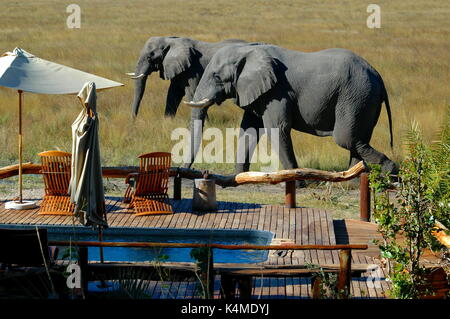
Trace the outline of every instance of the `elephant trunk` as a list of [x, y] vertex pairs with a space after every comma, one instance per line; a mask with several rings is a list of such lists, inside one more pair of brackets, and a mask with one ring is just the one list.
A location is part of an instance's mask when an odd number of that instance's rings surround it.
[[145, 91], [146, 83], [148, 76], [149, 75], [144, 75], [135, 79], [135, 89], [134, 100], [132, 106], [132, 113], [133, 117], [136, 117], [138, 113], [140, 105], [143, 95]]
[[200, 148], [202, 140], [203, 129], [207, 115], [208, 109], [207, 107], [203, 108], [193, 108], [191, 113], [190, 130], [190, 149], [189, 160], [183, 166], [188, 168], [191, 167]]

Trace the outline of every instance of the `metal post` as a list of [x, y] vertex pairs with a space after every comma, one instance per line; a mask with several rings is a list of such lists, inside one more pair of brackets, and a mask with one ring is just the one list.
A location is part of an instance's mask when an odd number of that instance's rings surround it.
[[182, 179], [177, 172], [176, 176], [174, 178], [174, 200], [181, 200], [181, 193], [182, 183]]
[[362, 173], [360, 176], [360, 187], [359, 185], [360, 191], [360, 220], [363, 221], [369, 222], [370, 220], [370, 193], [369, 184], [368, 173]]
[[214, 282], [215, 276], [214, 265], [213, 252], [213, 248], [209, 247], [208, 270], [207, 268], [207, 283], [208, 299], [214, 299]]
[[[103, 246], [100, 246], [99, 249], [100, 261], [103, 265], [104, 261], [104, 255]], [[100, 225], [98, 232], [98, 236], [99, 242], [103, 242], [103, 229]]]
[[19, 203], [23, 203], [22, 188], [22, 149], [23, 149], [22, 145], [23, 141], [22, 132], [22, 112], [23, 96], [23, 92], [22, 90], [18, 90], [19, 96], [19, 111], [18, 109], [19, 115], [19, 139], [18, 143], [19, 153]]
[[296, 182], [294, 181], [287, 181], [285, 184], [285, 206], [288, 208], [295, 208], [296, 206]]

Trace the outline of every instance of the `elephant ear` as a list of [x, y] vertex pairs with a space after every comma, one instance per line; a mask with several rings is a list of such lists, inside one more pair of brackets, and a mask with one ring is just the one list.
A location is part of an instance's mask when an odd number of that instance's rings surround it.
[[237, 67], [236, 82], [237, 104], [242, 107], [249, 105], [262, 95], [274, 87], [277, 81], [277, 77], [275, 71], [276, 64], [273, 58], [263, 50], [259, 49], [253, 49], [239, 62]]
[[185, 45], [171, 45], [163, 60], [162, 65], [163, 69], [162, 76], [164, 80], [170, 80], [181, 73], [187, 70], [192, 64], [193, 59], [195, 52], [193, 48], [189, 46]]

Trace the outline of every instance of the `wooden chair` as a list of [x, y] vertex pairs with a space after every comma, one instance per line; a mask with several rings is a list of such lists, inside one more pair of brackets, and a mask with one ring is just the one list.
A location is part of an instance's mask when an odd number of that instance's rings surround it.
[[146, 153], [139, 156], [140, 162], [139, 172], [129, 174], [126, 179], [126, 183], [129, 184], [124, 197], [124, 202], [130, 203], [130, 208], [134, 207], [135, 212], [138, 216], [154, 214], [169, 214], [173, 213], [172, 207], [169, 201], [168, 193], [169, 171], [171, 163], [171, 153], [160, 152]]
[[70, 202], [70, 194], [69, 196], [68, 191], [71, 175], [71, 153], [59, 151], [48, 151], [37, 154], [41, 157], [42, 168], [41, 172], [44, 178], [45, 190], [45, 194], [38, 214], [51, 215], [73, 215], [75, 205]]

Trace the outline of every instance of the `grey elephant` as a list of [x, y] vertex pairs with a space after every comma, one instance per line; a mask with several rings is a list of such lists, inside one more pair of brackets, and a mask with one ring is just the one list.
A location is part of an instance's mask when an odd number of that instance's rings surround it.
[[[143, 97], [148, 76], [153, 72], [159, 71], [161, 79], [172, 81], [168, 89], [165, 112], [165, 116], [174, 116], [183, 97], [191, 100], [205, 69], [213, 55], [221, 48], [247, 42], [233, 39], [216, 43], [212, 43], [194, 40], [189, 38], [171, 37], [150, 37], [142, 50], [134, 73], [129, 73], [135, 81], [135, 93], [132, 108], [133, 117], [137, 116], [141, 101]], [[190, 160], [183, 166], [190, 167], [198, 151], [202, 137], [202, 131], [208, 108], [192, 109], [190, 122], [191, 142]], [[262, 120], [251, 112], [245, 112], [241, 123], [241, 127], [253, 127], [257, 129], [263, 127]], [[248, 171], [249, 165], [249, 159], [236, 165], [236, 172]], [[200, 125], [194, 126], [195, 121], [199, 121]]]
[[397, 165], [384, 154], [376, 150], [369, 144], [374, 127], [378, 121], [383, 101], [386, 106], [389, 122], [391, 148], [393, 143], [391, 112], [387, 93], [382, 79], [378, 72], [362, 58], [350, 51], [343, 49], [329, 49], [317, 52], [307, 53], [285, 49], [274, 45], [241, 45], [231, 48], [221, 48], [213, 57], [207, 67], [198, 85], [192, 101], [185, 103], [197, 108], [208, 107], [214, 103], [221, 104], [224, 100], [232, 98], [235, 104], [263, 119], [264, 128], [279, 128], [279, 154], [280, 160], [285, 169], [297, 168], [297, 164], [291, 138], [291, 129], [319, 136], [332, 136], [338, 145], [350, 151], [350, 166], [361, 160], [381, 165], [383, 172], [397, 173]]

